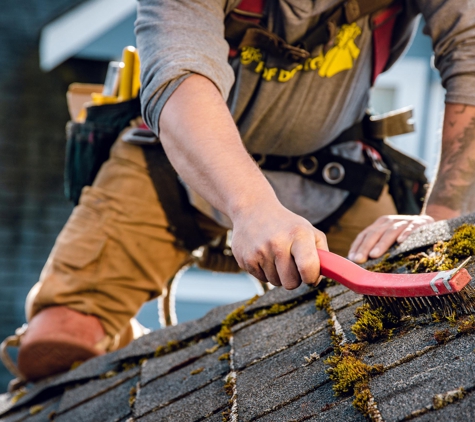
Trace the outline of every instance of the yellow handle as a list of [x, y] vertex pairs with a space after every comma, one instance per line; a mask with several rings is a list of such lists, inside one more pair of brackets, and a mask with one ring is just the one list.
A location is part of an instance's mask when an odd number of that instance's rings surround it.
[[135, 56], [133, 73], [132, 92], [132, 98], [134, 98], [138, 96], [140, 88], [140, 61], [139, 57], [138, 52], [139, 51], [135, 50]]
[[121, 70], [119, 90], [119, 101], [126, 101], [132, 98], [132, 90], [134, 74], [134, 68], [136, 52], [136, 48], [132, 46], [124, 47], [122, 59], [124, 66]]

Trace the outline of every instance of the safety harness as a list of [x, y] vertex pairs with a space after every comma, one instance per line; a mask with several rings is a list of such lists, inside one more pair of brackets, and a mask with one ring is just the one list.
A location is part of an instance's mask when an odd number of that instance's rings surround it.
[[[419, 162], [403, 154], [384, 142], [385, 137], [413, 132], [412, 111], [406, 109], [380, 117], [368, 116], [342, 133], [326, 147], [302, 156], [285, 156], [254, 154], [253, 157], [262, 170], [293, 172], [320, 184], [325, 184], [350, 192], [350, 196], [341, 209], [348, 209], [358, 196], [364, 196], [374, 200], [378, 199], [384, 187], [388, 183], [399, 213], [419, 213], [423, 202], [427, 180], [424, 175], [425, 167]], [[291, 64], [304, 63], [310, 59], [312, 50], [321, 45], [325, 51], [332, 47], [339, 27], [345, 24], [351, 24], [363, 17], [370, 16], [372, 30], [373, 52], [372, 84], [386, 67], [390, 57], [392, 36], [397, 17], [403, 9], [400, 0], [349, 0], [341, 2], [333, 8], [323, 14], [309, 32], [293, 46], [266, 28], [266, 10], [271, 4], [265, 0], [242, 0], [238, 7], [231, 12], [226, 19], [225, 36], [231, 48], [230, 57], [236, 57], [241, 50], [251, 47], [257, 48], [269, 55]], [[332, 147], [338, 144], [356, 140], [362, 142], [366, 159], [363, 164], [332, 154]], [[339, 213], [335, 213], [324, 228], [338, 217]]]

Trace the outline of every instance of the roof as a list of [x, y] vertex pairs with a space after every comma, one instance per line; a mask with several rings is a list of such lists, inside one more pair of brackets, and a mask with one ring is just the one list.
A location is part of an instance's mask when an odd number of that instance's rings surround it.
[[[87, 361], [76, 369], [28, 387], [26, 392], [0, 395], [0, 421], [108, 421], [259, 421], [363, 421], [369, 419], [383, 421], [434, 421], [472, 420], [475, 413], [475, 324], [472, 317], [407, 319], [381, 331], [382, 335], [366, 341], [357, 338], [355, 310], [363, 304], [363, 298], [340, 285], [330, 283], [323, 289], [304, 286], [292, 291], [276, 288], [255, 300], [215, 308], [203, 318], [156, 331], [135, 341], [124, 349]], [[408, 254], [429, 248], [439, 240], [448, 240], [462, 223], [475, 224], [475, 213], [469, 216], [425, 227], [391, 252], [392, 256], [402, 253]], [[472, 263], [467, 269], [473, 276], [475, 267]], [[325, 309], [317, 309], [316, 302]]]

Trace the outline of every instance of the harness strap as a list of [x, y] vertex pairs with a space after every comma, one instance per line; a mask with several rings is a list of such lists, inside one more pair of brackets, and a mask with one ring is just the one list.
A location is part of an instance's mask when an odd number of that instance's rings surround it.
[[162, 145], [159, 143], [152, 145], [142, 145], [150, 176], [169, 223], [168, 231], [175, 235], [176, 239], [175, 245], [179, 248], [191, 252], [199, 247], [208, 243], [210, 239], [206, 236], [199, 227], [194, 217], [196, 210], [190, 205], [185, 188], [180, 182], [177, 174], [166, 155]]
[[378, 199], [385, 185], [389, 179], [390, 172], [384, 169], [377, 169], [371, 165], [355, 162], [332, 154], [328, 147], [308, 155], [293, 157], [287, 157], [272, 155], [261, 156], [257, 154], [253, 155], [262, 170], [283, 171], [292, 172], [318, 183], [329, 185], [333, 187], [348, 191], [353, 194], [359, 196], [361, 195], [374, 200]]
[[294, 45], [289, 44], [282, 38], [265, 28], [262, 24], [265, 0], [243, 0], [235, 10], [228, 15], [225, 24], [225, 37], [230, 46], [230, 57], [235, 57], [243, 47], [252, 47], [262, 49], [274, 56], [280, 57], [290, 62], [304, 63], [310, 56], [310, 52], [319, 45], [330, 46], [337, 32], [337, 28], [346, 23], [352, 23], [364, 16], [373, 15], [372, 21], [373, 27], [373, 61], [372, 84], [380, 73], [384, 70], [389, 58], [392, 35], [397, 15], [403, 10], [399, 0], [349, 0], [338, 5], [323, 15], [323, 19], [304, 38]]

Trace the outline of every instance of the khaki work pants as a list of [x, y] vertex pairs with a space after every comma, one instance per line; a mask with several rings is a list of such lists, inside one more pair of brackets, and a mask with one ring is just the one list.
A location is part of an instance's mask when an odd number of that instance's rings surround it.
[[[168, 222], [149, 176], [141, 147], [125, 143], [119, 138], [112, 148], [110, 158], [102, 167], [92, 187], [84, 188], [80, 200], [57, 239], [34, 291], [30, 296], [27, 306], [27, 318], [30, 319], [43, 308], [56, 305], [65, 305], [72, 309], [99, 317], [107, 334], [112, 337], [123, 331], [144, 303], [160, 295], [167, 283], [189, 259], [188, 253], [174, 246], [175, 237], [167, 230]], [[380, 215], [396, 213], [391, 197], [385, 191], [378, 202], [361, 197], [328, 233], [328, 241], [331, 250], [345, 256], [354, 237]], [[199, 212], [198, 223], [204, 232], [211, 238], [224, 235], [227, 231]]]

